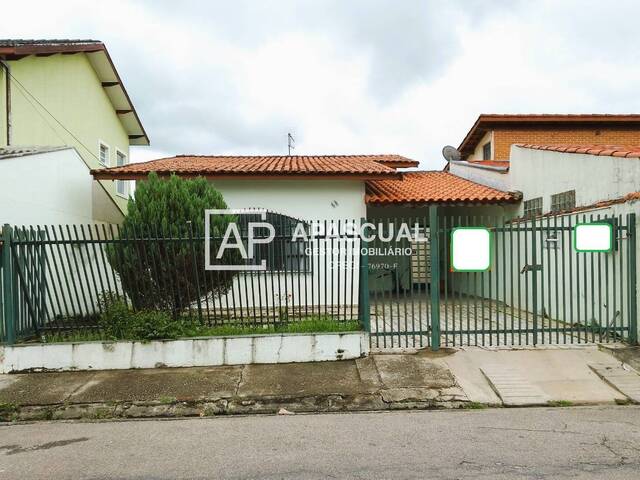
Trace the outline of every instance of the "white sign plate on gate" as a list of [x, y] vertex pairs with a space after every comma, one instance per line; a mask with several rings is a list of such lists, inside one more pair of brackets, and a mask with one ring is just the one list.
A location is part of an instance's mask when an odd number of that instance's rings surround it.
[[579, 224], [574, 227], [574, 247], [577, 252], [607, 252], [612, 250], [613, 236], [612, 229], [612, 225], [608, 223], [592, 223], [588, 224]]
[[451, 239], [451, 264], [453, 271], [462, 272], [474, 272], [485, 271], [490, 268], [491, 260], [491, 233], [488, 228], [474, 227], [461, 227], [452, 230]]

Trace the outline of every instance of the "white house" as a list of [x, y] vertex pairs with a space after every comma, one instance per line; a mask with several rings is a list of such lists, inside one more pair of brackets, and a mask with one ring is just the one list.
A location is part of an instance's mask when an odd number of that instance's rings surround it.
[[[496, 205], [511, 204], [519, 200], [520, 196], [481, 185], [445, 172], [406, 171], [419, 163], [398, 155], [327, 155], [314, 156], [180, 156], [91, 171], [96, 180], [123, 180], [144, 181], [151, 171], [163, 176], [174, 174], [186, 178], [199, 176], [208, 178], [222, 194], [229, 208], [260, 208], [308, 222], [359, 222], [363, 219], [379, 220], [386, 225], [392, 218], [410, 218], [428, 231], [428, 207], [432, 205], [453, 206]], [[357, 305], [359, 254], [359, 240], [354, 246], [341, 239], [342, 252], [328, 259], [314, 257], [309, 259], [310, 271], [294, 273], [303, 277], [302, 282], [292, 281], [290, 291], [294, 305], [307, 303], [313, 289], [321, 305]], [[262, 281], [258, 275], [249, 280], [248, 294], [242, 294], [242, 287], [248, 276], [240, 276], [235, 287], [238, 297], [253, 297]], [[405, 255], [396, 259], [404, 269], [410, 268], [418, 255], [424, 261], [425, 251], [416, 251], [415, 255]], [[382, 280], [372, 280], [371, 288], [388, 288], [392, 276], [387, 276]], [[261, 296], [270, 306], [275, 302], [270, 288], [263, 288]], [[304, 277], [310, 277], [313, 270], [317, 286], [305, 284]], [[320, 240], [321, 247], [339, 247], [332, 241]], [[385, 262], [386, 255], [373, 255], [371, 262]], [[330, 265], [339, 261], [343, 271], [356, 273], [338, 274], [339, 269]], [[278, 279], [269, 276], [267, 286]], [[348, 292], [349, 297], [345, 302], [344, 291]], [[422, 282], [429, 280], [423, 276]]]

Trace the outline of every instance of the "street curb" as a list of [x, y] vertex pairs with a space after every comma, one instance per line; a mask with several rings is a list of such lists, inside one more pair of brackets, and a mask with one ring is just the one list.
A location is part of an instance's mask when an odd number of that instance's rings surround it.
[[174, 399], [164, 401], [132, 402], [67, 403], [48, 405], [0, 405], [0, 422], [14, 422], [52, 420], [90, 420], [156, 418], [205, 417], [228, 415], [276, 414], [283, 409], [292, 413], [313, 413], [373, 411], [484, 408], [458, 395], [447, 393], [446, 389], [434, 390], [429, 399], [410, 394], [405, 396], [395, 392], [392, 396], [387, 395], [389, 389], [374, 393], [349, 395], [341, 394], [317, 395], [300, 397], [284, 396], [238, 397], [181, 401]]

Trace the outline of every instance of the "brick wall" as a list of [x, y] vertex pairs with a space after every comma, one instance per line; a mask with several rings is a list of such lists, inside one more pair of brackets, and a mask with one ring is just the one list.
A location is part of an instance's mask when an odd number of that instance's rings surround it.
[[640, 145], [640, 130], [636, 129], [562, 129], [556, 128], [552, 129], [494, 129], [494, 160], [509, 160], [511, 145], [515, 143], [552, 144], [569, 144], [574, 145], [589, 144], [630, 145]]

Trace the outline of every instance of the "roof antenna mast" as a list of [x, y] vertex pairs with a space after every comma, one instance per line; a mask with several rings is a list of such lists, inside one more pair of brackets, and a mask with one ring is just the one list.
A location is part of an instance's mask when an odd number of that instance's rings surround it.
[[291, 133], [289, 133], [287, 134], [288, 146], [288, 154], [290, 157], [291, 153], [291, 149], [295, 149], [295, 140]]

